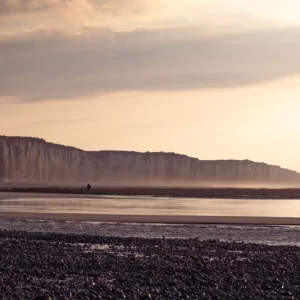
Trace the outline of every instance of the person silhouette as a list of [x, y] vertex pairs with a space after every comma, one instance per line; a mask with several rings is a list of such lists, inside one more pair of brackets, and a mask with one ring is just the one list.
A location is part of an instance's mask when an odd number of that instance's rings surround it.
[[88, 182], [87, 187], [87, 191], [90, 192], [91, 188], [91, 186]]

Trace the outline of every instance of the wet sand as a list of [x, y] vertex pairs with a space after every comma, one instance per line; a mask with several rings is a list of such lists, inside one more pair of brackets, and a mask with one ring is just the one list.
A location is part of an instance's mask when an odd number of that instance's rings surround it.
[[[0, 190], [0, 201], [3, 200], [13, 199], [18, 198], [26, 198], [24, 199], [31, 198], [82, 198], [83, 196], [82, 194], [75, 194], [47, 193], [20, 192], [1, 192]], [[86, 194], [88, 195], [84, 195], [84, 199], [85, 198], [94, 198], [94, 196], [92, 195]]]
[[[55, 212], [51, 213], [47, 212], [25, 212], [3, 211], [0, 210], [0, 218], [5, 219], [22, 219], [45, 220], [72, 221], [113, 222], [136, 223], [167, 223], [174, 224], [178, 223], [185, 224], [240, 224], [267, 225], [300, 225], [300, 217], [282, 217], [240, 216], [218, 216], [176, 215], [156, 214], [158, 215], [148, 214], [107, 214], [73, 213], [63, 213]], [[30, 199], [39, 198], [82, 198], [81, 194], [74, 195], [74, 194], [28, 193], [0, 192], [0, 201], [2, 200], [20, 198]], [[86, 195], [83, 197], [94, 199], [101, 198], [101, 196], [91, 195]]]
[[225, 224], [220, 225], [216, 224], [175, 224], [153, 223], [138, 223], [90, 222], [68, 221], [10, 219], [0, 219], [0, 230], [33, 232], [79, 234], [127, 237], [150, 238], [181, 238], [185, 239], [190, 238], [202, 240], [213, 239], [225, 241], [234, 241], [252, 243], [259, 243], [271, 245], [296, 245], [300, 247], [300, 226], [272, 226]]
[[194, 216], [148, 215], [121, 215], [113, 214], [109, 215], [103, 214], [76, 214], [54, 213], [33, 213], [25, 212], [21, 213], [15, 212], [0, 212], [0, 218], [5, 219], [22, 219], [45, 220], [74, 221], [89, 222], [113, 222], [136, 223], [165, 223], [178, 224], [176, 223], [185, 224], [247, 224], [260, 225], [300, 225], [300, 218], [291, 218], [269, 217], [235, 217], [227, 216], [229, 217], [219, 216]]

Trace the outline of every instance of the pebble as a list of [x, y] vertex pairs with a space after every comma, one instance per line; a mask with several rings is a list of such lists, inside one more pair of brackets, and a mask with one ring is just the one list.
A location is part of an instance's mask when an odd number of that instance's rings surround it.
[[[15, 299], [53, 300], [62, 299], [146, 299], [156, 300], [191, 299], [300, 299], [300, 248], [292, 246], [270, 246], [250, 243], [222, 242], [218, 240], [201, 241], [197, 239], [172, 239], [101, 236], [94, 235], [27, 232], [1, 230], [0, 235], [0, 299], [6, 300]], [[105, 244], [107, 247], [94, 247]]]

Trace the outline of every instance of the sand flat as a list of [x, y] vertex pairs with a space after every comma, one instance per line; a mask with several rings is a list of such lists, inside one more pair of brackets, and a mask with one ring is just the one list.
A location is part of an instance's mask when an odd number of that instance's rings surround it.
[[[191, 224], [242, 224], [265, 225], [300, 225], [300, 216], [296, 215], [290, 217], [282, 216], [246, 216], [242, 214], [239, 216], [235, 216], [231, 214], [219, 216], [212, 213], [211, 215], [186, 215], [178, 213], [179, 214], [144, 214], [142, 213], [138, 214], [130, 213], [123, 214], [117, 211], [110, 213], [101, 212], [99, 213], [84, 213], [86, 212], [72, 213], [63, 211], [51, 212], [34, 212], [2, 210], [0, 206], [0, 218], [5, 219], [22, 219], [45, 220], [72, 221], [112, 222], [137, 223], [161, 223], [178, 224], [182, 223]], [[82, 198], [84, 195], [65, 194], [16, 193], [8, 192], [0, 192], [0, 200], [10, 200], [18, 198], [32, 199], [41, 198], [47, 199], [64, 198]], [[101, 199], [103, 196], [89, 195], [85, 195], [84, 198], [97, 199]]]
[[0, 201], [2, 200], [6, 200], [20, 198], [84, 198], [99, 198], [102, 196], [95, 196], [87, 194], [83, 195], [79, 194], [75, 194], [51, 193], [29, 193], [9, 192], [0, 192]]
[[300, 218], [267, 217], [251, 217], [213, 216], [186, 216], [180, 215], [176, 216], [172, 215], [133, 215], [103, 214], [78, 214], [56, 213], [50, 213], [8, 212], [0, 212], [0, 218], [9, 219], [24, 219], [47, 220], [74, 221], [108, 222], [142, 223], [166, 223], [205, 224], [242, 224], [265, 225], [300, 225]]

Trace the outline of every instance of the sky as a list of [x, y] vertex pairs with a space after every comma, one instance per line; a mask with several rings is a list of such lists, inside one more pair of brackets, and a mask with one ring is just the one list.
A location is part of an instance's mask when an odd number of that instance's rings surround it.
[[246, 159], [278, 165], [300, 172], [300, 59], [300, 4], [299, 0], [113, 0], [0, 0], [0, 135], [40, 137], [50, 142], [73, 146], [86, 150], [120, 150], [177, 152], [202, 159]]

